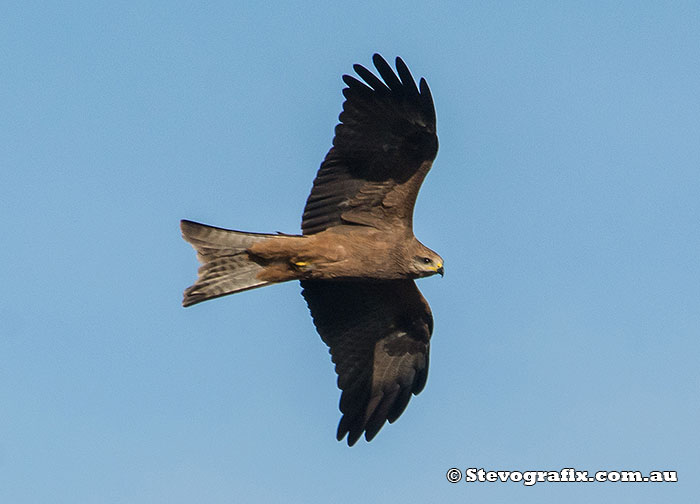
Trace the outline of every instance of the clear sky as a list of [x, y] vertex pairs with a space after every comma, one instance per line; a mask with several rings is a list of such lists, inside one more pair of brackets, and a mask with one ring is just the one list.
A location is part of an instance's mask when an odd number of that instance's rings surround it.
[[[686, 502], [700, 491], [700, 371], [700, 8], [696, 2], [369, 2], [362, 6], [344, 2], [3, 2], [0, 11], [0, 209], [5, 230], [0, 250], [0, 502], [6, 503], [455, 502]], [[342, 77], [357, 62], [370, 67], [372, 53], [403, 57], [416, 77], [426, 76], [436, 101], [440, 152], [420, 194], [415, 217], [415, 235], [446, 259], [446, 275], [418, 282], [435, 315], [428, 384], [394, 425], [386, 425], [374, 441], [350, 447], [335, 441], [339, 393], [328, 351], [316, 333], [297, 284], [276, 285], [182, 309], [181, 291], [194, 281], [197, 265], [193, 249], [179, 237], [181, 217], [241, 230], [298, 233], [301, 212], [316, 171], [329, 146], [342, 101]], [[664, 484], [448, 483], [444, 475], [449, 467], [503, 470], [676, 470], [680, 482]]]

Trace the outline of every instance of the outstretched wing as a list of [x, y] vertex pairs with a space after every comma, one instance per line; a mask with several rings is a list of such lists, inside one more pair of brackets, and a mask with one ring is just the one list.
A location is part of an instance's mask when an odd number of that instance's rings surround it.
[[382, 80], [361, 65], [355, 65], [354, 70], [366, 83], [347, 75], [342, 77], [347, 86], [342, 92], [346, 99], [335, 130], [333, 145], [319, 169], [303, 214], [302, 229], [304, 234], [314, 234], [330, 227], [346, 223], [367, 225], [382, 228], [402, 226], [411, 229], [414, 204], [421, 184], [430, 168], [438, 148], [435, 112], [432, 97], [426, 81], [422, 77], [417, 87], [406, 65], [400, 58], [396, 59], [397, 75], [380, 55], [374, 54], [373, 61]]
[[318, 331], [325, 343], [329, 346], [338, 377], [338, 387], [342, 390], [340, 409], [343, 415], [338, 426], [337, 438], [340, 442], [347, 433], [347, 444], [352, 446], [364, 432], [368, 442], [374, 437], [386, 421], [393, 422], [402, 414], [412, 394], [420, 393], [427, 380], [429, 344], [433, 323], [430, 307], [412, 280], [393, 280], [380, 282], [322, 281], [302, 281], [303, 292]]

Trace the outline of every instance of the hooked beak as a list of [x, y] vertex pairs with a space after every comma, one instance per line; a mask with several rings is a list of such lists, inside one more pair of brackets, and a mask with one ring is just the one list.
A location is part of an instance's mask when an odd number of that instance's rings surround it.
[[442, 277], [444, 277], [444, 268], [442, 265], [438, 267], [436, 271]]

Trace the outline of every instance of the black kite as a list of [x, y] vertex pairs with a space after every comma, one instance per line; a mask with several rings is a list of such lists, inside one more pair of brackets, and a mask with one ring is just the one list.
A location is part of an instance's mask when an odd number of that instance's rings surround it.
[[412, 218], [417, 193], [437, 153], [436, 118], [431, 92], [423, 78], [417, 87], [407, 67], [400, 58], [396, 59], [397, 74], [378, 53], [372, 57], [381, 79], [358, 64], [353, 69], [365, 82], [344, 74], [344, 101], [332, 146], [316, 175], [302, 218], [302, 235], [260, 234], [216, 228], [184, 220], [180, 223], [183, 236], [196, 249], [201, 265], [196, 283], [184, 292], [184, 307], [212, 298], [284, 281], [299, 280], [316, 327], [329, 349], [337, 371], [342, 417], [336, 434], [339, 441], [346, 435], [350, 446], [364, 433], [369, 442], [387, 421], [393, 422], [402, 414], [412, 395], [421, 392], [427, 379], [429, 344], [433, 323], [430, 307], [417, 288], [414, 279], [443, 273], [443, 259], [413, 237]]

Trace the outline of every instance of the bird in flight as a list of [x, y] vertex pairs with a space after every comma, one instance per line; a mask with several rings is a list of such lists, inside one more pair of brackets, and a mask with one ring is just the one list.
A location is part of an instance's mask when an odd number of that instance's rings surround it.
[[413, 280], [443, 273], [443, 259], [415, 238], [412, 227], [413, 210], [419, 189], [437, 153], [436, 119], [432, 95], [423, 77], [417, 86], [402, 58], [396, 58], [396, 73], [378, 53], [372, 59], [379, 76], [359, 64], [353, 67], [360, 79], [344, 74], [344, 101], [332, 145], [316, 176], [303, 213], [300, 235], [250, 233], [219, 228], [184, 220], [180, 221], [183, 238], [193, 246], [201, 263], [196, 283], [184, 291], [183, 306], [189, 306], [209, 299], [285, 281], [299, 280], [318, 333], [330, 349], [342, 393], [339, 406], [342, 415], [336, 435], [339, 442], [346, 436], [350, 447], [364, 434], [367, 441], [372, 440], [387, 420], [392, 423], [403, 413], [411, 397], [421, 392], [426, 382], [433, 321], [430, 308]]

